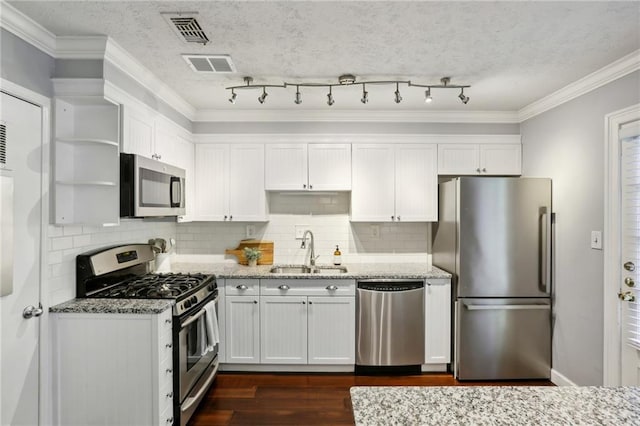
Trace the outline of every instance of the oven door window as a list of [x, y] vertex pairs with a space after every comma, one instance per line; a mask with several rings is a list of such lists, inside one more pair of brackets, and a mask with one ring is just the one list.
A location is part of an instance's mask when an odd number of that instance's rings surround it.
[[176, 190], [172, 186], [172, 176], [168, 174], [144, 168], [139, 168], [139, 203], [140, 207], [164, 207], [168, 208], [172, 207], [172, 190]]
[[186, 327], [186, 337], [187, 343], [186, 347], [187, 351], [186, 356], [186, 366], [188, 372], [203, 358], [203, 353], [206, 353], [207, 343], [206, 329], [204, 325], [204, 319], [202, 318]]

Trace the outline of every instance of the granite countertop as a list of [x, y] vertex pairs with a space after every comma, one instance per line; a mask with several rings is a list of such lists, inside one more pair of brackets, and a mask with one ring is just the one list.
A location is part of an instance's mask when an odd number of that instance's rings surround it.
[[540, 425], [623, 425], [640, 424], [640, 388], [636, 387], [545, 387], [452, 386], [448, 387], [351, 387], [351, 398], [356, 425]]
[[154, 314], [161, 313], [172, 307], [174, 301], [165, 299], [120, 299], [98, 298], [89, 298], [87, 299], [74, 299], [54, 306], [49, 308], [49, 312], [54, 313], [93, 313], [110, 314], [114, 313], [119, 314]]
[[[251, 267], [237, 264], [221, 263], [208, 263], [172, 262], [171, 272], [198, 272], [212, 274], [219, 278], [256, 278], [261, 279], [272, 278], [276, 279], [289, 278], [324, 279], [357, 279], [380, 278], [418, 279], [439, 278], [450, 278], [451, 274], [437, 268], [420, 263], [362, 263], [344, 264], [348, 271], [347, 273], [282, 274], [283, 273], [274, 274], [269, 272], [273, 266], [288, 266], [283, 264], [269, 265], [262, 265]], [[333, 267], [333, 265], [316, 265], [320, 267]]]

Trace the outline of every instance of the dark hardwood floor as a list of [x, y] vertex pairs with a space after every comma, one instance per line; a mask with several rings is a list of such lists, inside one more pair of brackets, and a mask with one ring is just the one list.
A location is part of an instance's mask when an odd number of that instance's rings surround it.
[[545, 381], [458, 382], [451, 374], [435, 373], [410, 376], [356, 376], [352, 374], [336, 374], [320, 373], [312, 374], [220, 373], [189, 423], [189, 426], [232, 425], [353, 425], [354, 421], [351, 409], [349, 389], [353, 386], [412, 386], [525, 385], [553, 386], [551, 382]]

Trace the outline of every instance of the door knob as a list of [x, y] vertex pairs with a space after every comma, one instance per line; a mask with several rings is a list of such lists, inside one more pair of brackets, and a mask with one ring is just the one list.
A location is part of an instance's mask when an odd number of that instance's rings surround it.
[[624, 283], [629, 287], [634, 287], [635, 285], [635, 283], [633, 279], [629, 277], [627, 277], [624, 279]]
[[618, 296], [620, 300], [625, 301], [631, 302], [635, 302], [635, 295], [630, 291], [625, 291], [627, 292], [619, 293], [618, 292]]
[[23, 311], [23, 318], [28, 319], [41, 316], [43, 313], [43, 309], [41, 304], [40, 303], [38, 309], [31, 305], [26, 307]]
[[632, 262], [629, 261], [623, 264], [624, 268], [628, 271], [634, 271], [635, 269], [635, 264]]

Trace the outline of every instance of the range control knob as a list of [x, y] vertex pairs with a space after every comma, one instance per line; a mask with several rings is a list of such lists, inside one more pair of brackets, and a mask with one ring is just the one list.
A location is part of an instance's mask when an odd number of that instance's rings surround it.
[[197, 296], [192, 296], [190, 300], [191, 300], [192, 304], [196, 304], [198, 301], [198, 300]]
[[209, 291], [213, 291], [215, 289], [215, 285], [212, 283], [208, 285], [208, 289]]
[[184, 303], [185, 308], [187, 308], [191, 307], [191, 304], [192, 306], [191, 300], [186, 300]]

